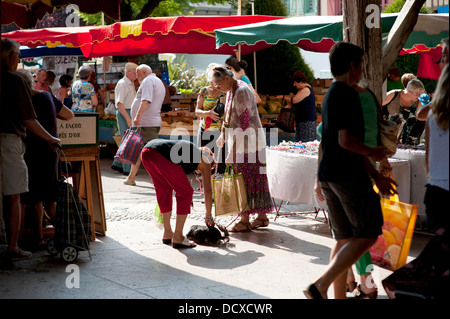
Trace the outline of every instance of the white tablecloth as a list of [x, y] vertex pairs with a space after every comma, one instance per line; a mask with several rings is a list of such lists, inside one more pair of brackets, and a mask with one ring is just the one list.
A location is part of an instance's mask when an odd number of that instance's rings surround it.
[[425, 150], [397, 149], [396, 153], [394, 156], [395, 159], [409, 160], [411, 167], [411, 174], [410, 201], [407, 202], [418, 205], [418, 215], [422, 215], [425, 216], [425, 207], [423, 203], [424, 198], [426, 189], [425, 186], [427, 183], [427, 179], [428, 179], [425, 166]]
[[[277, 199], [311, 206], [313, 207], [327, 209], [326, 203], [318, 201], [314, 193], [314, 183], [317, 170], [317, 156], [305, 155], [270, 149], [266, 149], [267, 165], [267, 174], [271, 196]], [[408, 160], [396, 159], [393, 158], [389, 160], [393, 169], [394, 178], [398, 184], [399, 200], [405, 202], [410, 202], [410, 164]]]

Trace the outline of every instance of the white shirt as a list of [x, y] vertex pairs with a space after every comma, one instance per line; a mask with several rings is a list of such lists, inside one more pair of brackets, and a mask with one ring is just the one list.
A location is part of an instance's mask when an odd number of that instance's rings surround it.
[[132, 104], [136, 96], [136, 90], [133, 82], [125, 76], [121, 79], [120, 79], [115, 88], [115, 104], [117, 109], [117, 103], [121, 103], [124, 105], [125, 109], [131, 109]]
[[165, 96], [166, 91], [164, 86], [161, 80], [153, 73], [150, 73], [142, 82], [138, 90], [136, 97], [133, 102], [131, 109], [131, 117], [133, 121], [139, 109], [142, 100], [148, 101], [150, 104], [143, 114], [141, 118], [139, 127], [160, 127], [162, 123], [161, 116], [161, 109]]
[[449, 189], [449, 130], [444, 131], [439, 128], [434, 117], [430, 110], [427, 120], [429, 128], [429, 152], [428, 156], [429, 162], [429, 169], [428, 184], [442, 188], [448, 191]]

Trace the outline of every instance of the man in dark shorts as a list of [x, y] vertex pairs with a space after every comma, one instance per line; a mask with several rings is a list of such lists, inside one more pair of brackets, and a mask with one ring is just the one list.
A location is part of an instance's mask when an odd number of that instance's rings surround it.
[[376, 242], [377, 238], [382, 232], [383, 219], [379, 196], [373, 189], [371, 178], [375, 182], [381, 193], [385, 195], [396, 193], [393, 187], [394, 181], [379, 174], [370, 162], [368, 157], [375, 161], [380, 160], [384, 157], [384, 151], [382, 147], [371, 148], [364, 144], [364, 122], [363, 113], [358, 94], [351, 86], [360, 82], [362, 71], [362, 62], [363, 50], [355, 45], [339, 41], [330, 51], [330, 59], [331, 69], [335, 80], [325, 96], [322, 110], [323, 130], [319, 153], [318, 179], [315, 189], [319, 199], [325, 198], [328, 205], [330, 226], [337, 242], [331, 252], [330, 263], [325, 273], [304, 291], [305, 295], [311, 299], [320, 299], [327, 298], [327, 290], [333, 283], [335, 298], [346, 298], [346, 284], [347, 270]]
[[20, 194], [28, 191], [28, 172], [24, 157], [25, 148], [23, 140], [26, 136], [28, 131], [45, 140], [55, 151], [60, 140], [49, 134], [36, 119], [36, 114], [33, 108], [30, 89], [23, 78], [16, 73], [17, 68], [20, 58], [20, 44], [10, 39], [5, 38], [0, 40], [2, 49], [1, 54], [1, 83], [0, 132], [1, 148], [0, 153], [2, 193], [6, 204], [5, 213], [7, 223], [9, 254], [14, 262], [32, 257], [31, 253], [20, 248], [18, 242], [22, 216], [20, 200]]

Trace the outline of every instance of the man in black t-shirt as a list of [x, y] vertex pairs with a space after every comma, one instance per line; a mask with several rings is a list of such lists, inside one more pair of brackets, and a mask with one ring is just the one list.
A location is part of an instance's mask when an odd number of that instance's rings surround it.
[[326, 94], [322, 109], [323, 128], [319, 154], [318, 178], [315, 189], [317, 197], [321, 200], [325, 199], [328, 207], [330, 226], [336, 241], [336, 246], [332, 249], [329, 266], [325, 273], [304, 291], [305, 295], [311, 299], [318, 299], [327, 298], [327, 291], [330, 285], [334, 285], [335, 298], [346, 298], [346, 284], [347, 270], [374, 244], [381, 232], [383, 220], [379, 196], [373, 189], [370, 177], [374, 181], [383, 195], [397, 193], [391, 184], [396, 184], [392, 179], [381, 176], [372, 165], [368, 158], [376, 161], [384, 158], [384, 151], [382, 147], [370, 148], [364, 144], [364, 122], [363, 113], [358, 94], [351, 86], [360, 82], [362, 71], [361, 62], [364, 50], [350, 43], [339, 42], [330, 51], [330, 65], [335, 81]]

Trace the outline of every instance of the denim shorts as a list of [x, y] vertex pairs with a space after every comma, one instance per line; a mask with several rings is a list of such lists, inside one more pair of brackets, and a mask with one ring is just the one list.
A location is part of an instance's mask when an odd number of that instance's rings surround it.
[[24, 193], [28, 191], [28, 170], [24, 159], [25, 149], [25, 145], [21, 137], [14, 134], [5, 134], [1, 133], [1, 154], [2, 192], [4, 196]]
[[376, 237], [382, 233], [383, 217], [381, 208], [379, 195], [373, 190], [373, 186], [369, 178], [366, 180], [359, 180], [340, 182], [320, 182], [323, 193], [325, 197], [329, 212], [329, 219], [330, 227], [336, 240], [355, 238], [371, 238]]

